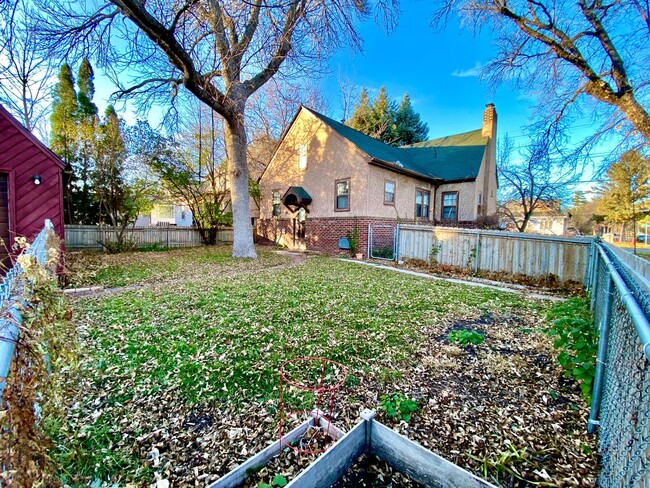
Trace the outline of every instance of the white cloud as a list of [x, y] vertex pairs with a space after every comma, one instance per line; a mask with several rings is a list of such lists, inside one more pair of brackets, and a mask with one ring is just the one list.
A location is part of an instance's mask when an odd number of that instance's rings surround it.
[[451, 73], [452, 76], [457, 77], [478, 77], [483, 66], [478, 60], [473, 67], [465, 70], [456, 70]]

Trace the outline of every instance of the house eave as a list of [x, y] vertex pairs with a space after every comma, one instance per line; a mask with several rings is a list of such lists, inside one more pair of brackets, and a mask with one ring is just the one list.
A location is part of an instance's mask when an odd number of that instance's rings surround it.
[[392, 163], [375, 158], [370, 158], [369, 164], [384, 168], [394, 172], [415, 178], [419, 180], [426, 181], [435, 185], [438, 185], [445, 182], [442, 178], [438, 178], [424, 175], [420, 173], [396, 166], [395, 163]]

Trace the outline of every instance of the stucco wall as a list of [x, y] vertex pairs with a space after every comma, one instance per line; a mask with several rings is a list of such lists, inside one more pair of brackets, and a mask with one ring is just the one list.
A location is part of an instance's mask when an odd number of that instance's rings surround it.
[[[353, 145], [337, 134], [306, 110], [302, 109], [260, 181], [261, 198], [260, 219], [272, 218], [272, 192], [278, 189], [281, 197], [290, 186], [302, 186], [312, 198], [307, 218], [361, 216], [366, 214], [367, 157]], [[335, 211], [335, 180], [350, 178], [350, 211]], [[299, 149], [302, 144], [307, 144], [307, 169], [301, 169], [299, 165]], [[282, 204], [280, 218], [290, 218], [294, 215]]]
[[[367, 215], [375, 217], [404, 220], [415, 220], [415, 192], [417, 188], [430, 191], [430, 199], [429, 220], [433, 218], [433, 209], [434, 189], [433, 185], [414, 178], [396, 173], [374, 165], [368, 165], [368, 178], [366, 200]], [[395, 191], [395, 205], [384, 204], [384, 184], [387, 180], [392, 181], [396, 184]]]
[[458, 221], [475, 221], [477, 208], [476, 204], [477, 200], [476, 186], [475, 182], [463, 182], [461, 183], [456, 183], [440, 185], [437, 190], [435, 200], [435, 217], [436, 221], [442, 220], [442, 196], [443, 192], [458, 191]]

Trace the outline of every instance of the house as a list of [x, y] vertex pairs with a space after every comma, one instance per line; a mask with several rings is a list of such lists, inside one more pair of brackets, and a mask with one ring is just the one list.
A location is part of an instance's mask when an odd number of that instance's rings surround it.
[[164, 226], [191, 227], [193, 224], [193, 216], [191, 210], [187, 205], [179, 204], [155, 204], [149, 213], [138, 215], [135, 223], [135, 227]]
[[260, 213], [255, 225], [258, 235], [293, 249], [318, 251], [331, 254], [339, 252], [340, 238], [358, 229], [358, 250], [367, 250], [368, 224], [395, 226], [399, 221], [451, 226], [474, 226], [478, 218], [496, 213], [496, 145], [497, 115], [493, 104], [488, 104], [483, 115], [483, 125], [479, 129], [398, 148], [383, 143], [303, 106], [298, 111], [276, 150], [260, 180]]
[[[578, 232], [571, 223], [569, 214], [561, 212], [561, 203], [558, 199], [540, 201], [537, 207], [531, 214], [524, 232], [560, 236], [567, 235], [571, 232]], [[511, 220], [515, 218], [520, 225], [524, 218], [521, 203], [517, 202], [509, 202], [504, 205], [507, 212], [510, 217], [510, 221], [507, 225], [506, 230], [516, 231], [518, 229]]]
[[[62, 172], [65, 164], [9, 113], [5, 108], [0, 105], [0, 236], [10, 249], [15, 236], [23, 236], [31, 240], [43, 229], [45, 219], [50, 219], [57, 234], [63, 239], [64, 236], [63, 197]], [[3, 245], [0, 253], [5, 254]]]

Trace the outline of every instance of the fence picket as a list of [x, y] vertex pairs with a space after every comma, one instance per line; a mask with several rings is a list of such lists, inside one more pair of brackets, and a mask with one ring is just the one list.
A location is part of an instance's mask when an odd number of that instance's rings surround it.
[[[430, 261], [433, 257], [437, 263], [464, 268], [473, 268], [474, 271], [505, 272], [513, 274], [523, 274], [533, 277], [543, 277], [552, 274], [557, 276], [560, 281], [572, 281], [586, 283], [586, 270], [589, 260], [589, 245], [592, 239], [588, 238], [568, 238], [479, 230], [400, 224], [398, 240], [399, 259], [420, 259]], [[434, 246], [439, 247], [439, 251], [431, 253]], [[476, 255], [472, 257], [473, 248]]]
[[[178, 247], [202, 246], [203, 242], [197, 229], [193, 227], [134, 227], [126, 230], [126, 238], [137, 242], [139, 247], [158, 244], [173, 248]], [[66, 248], [72, 250], [101, 250], [103, 247], [101, 243], [116, 241], [120, 229], [116, 227], [85, 225], [65, 225], [65, 238]], [[228, 243], [233, 241], [232, 228], [220, 228], [217, 233], [217, 242], [222, 243]]]

